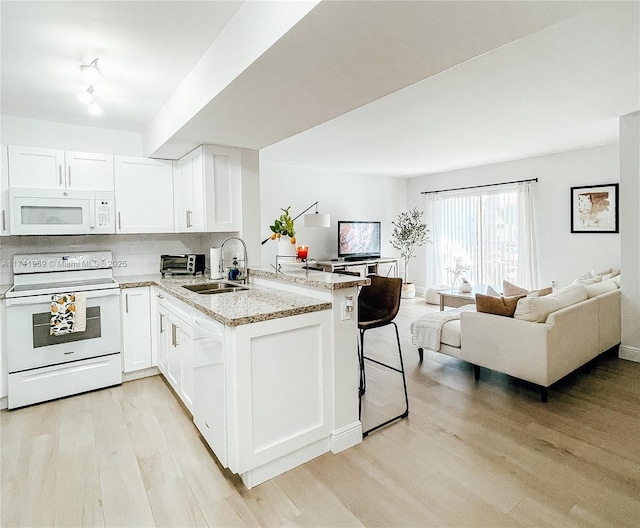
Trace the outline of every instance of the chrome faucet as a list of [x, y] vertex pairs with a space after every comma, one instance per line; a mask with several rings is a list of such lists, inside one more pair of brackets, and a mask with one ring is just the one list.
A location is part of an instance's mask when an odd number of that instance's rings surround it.
[[[238, 237], [229, 237], [222, 243], [221, 248], [222, 251], [226, 243], [232, 240], [237, 240], [242, 243], [243, 249], [243, 261], [244, 271], [239, 278], [235, 279], [238, 281], [242, 281], [244, 284], [248, 284], [249, 274], [247, 251], [246, 244], [242, 238]], [[222, 257], [222, 267], [224, 270], [224, 254], [221, 250]], [[238, 262], [235, 257], [234, 256], [234, 261]]]

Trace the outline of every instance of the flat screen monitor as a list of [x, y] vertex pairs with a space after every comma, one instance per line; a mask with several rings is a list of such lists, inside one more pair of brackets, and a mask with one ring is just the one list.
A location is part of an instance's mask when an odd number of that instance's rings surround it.
[[348, 260], [354, 260], [380, 257], [381, 251], [381, 224], [377, 221], [338, 221], [338, 257]]

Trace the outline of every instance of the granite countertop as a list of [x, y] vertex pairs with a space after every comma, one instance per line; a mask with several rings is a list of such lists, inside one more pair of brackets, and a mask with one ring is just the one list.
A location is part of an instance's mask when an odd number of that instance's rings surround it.
[[248, 289], [223, 294], [203, 295], [192, 292], [182, 286], [218, 282], [201, 276], [169, 276], [163, 280], [160, 274], [147, 275], [114, 277], [122, 288], [127, 288], [154, 285], [210, 317], [230, 327], [331, 309], [333, 304], [321, 300], [273, 288], [250, 284]]
[[12, 287], [12, 284], [0, 284], [0, 300], [4, 299], [5, 297], [6, 292]]
[[318, 288], [333, 290], [368, 285], [370, 284], [370, 279], [354, 276], [327, 272], [315, 270], [309, 270], [308, 275], [305, 269], [298, 267], [289, 266], [283, 268], [283, 272], [276, 272], [275, 269], [268, 267], [249, 267], [249, 273], [250, 277], [258, 277], [281, 280]]

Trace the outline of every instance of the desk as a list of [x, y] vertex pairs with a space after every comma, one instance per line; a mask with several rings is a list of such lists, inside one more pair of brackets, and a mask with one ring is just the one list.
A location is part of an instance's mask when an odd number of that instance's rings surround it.
[[[444, 310], [445, 306], [456, 308], [468, 304], [475, 304], [475, 298], [476, 292], [487, 296], [487, 291], [488, 285], [481, 284], [473, 287], [471, 293], [464, 293], [459, 290], [445, 290], [438, 292], [440, 299], [440, 311]], [[500, 291], [493, 287], [495, 291]]]
[[326, 261], [317, 261], [316, 266], [327, 272], [338, 272], [342, 271], [353, 272], [358, 272], [362, 278], [370, 274], [374, 274], [391, 277], [397, 277], [399, 274], [399, 258], [391, 257], [380, 257], [373, 259], [358, 260], [348, 261], [343, 259]]

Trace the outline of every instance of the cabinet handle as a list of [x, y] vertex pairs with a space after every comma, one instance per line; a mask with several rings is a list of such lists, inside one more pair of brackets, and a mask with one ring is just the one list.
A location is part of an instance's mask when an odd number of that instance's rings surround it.
[[161, 299], [164, 298], [161, 294], [156, 294], [156, 297]]
[[176, 347], [177, 346], [176, 339], [176, 326], [173, 322], [172, 325], [172, 346]]
[[118, 215], [118, 230], [121, 230], [121, 214], [119, 210]]
[[2, 210], [2, 231], [5, 231], [6, 229], [6, 214], [5, 210]]
[[62, 186], [63, 182], [62, 177], [62, 167], [63, 166], [59, 165], [59, 186]]
[[71, 165], [69, 165], [68, 168], [68, 187], [71, 187]]
[[163, 315], [161, 314], [159, 314], [160, 322], [159, 320], [160, 331], [161, 335], [164, 331], [163, 324]]
[[189, 228], [192, 226], [191, 221], [191, 213], [193, 213], [189, 210], [187, 210], [186, 213], [186, 220], [187, 226], [185, 227]]
[[125, 294], [125, 309], [126, 313], [129, 313], [129, 304], [128, 300], [129, 298], [128, 294]]

